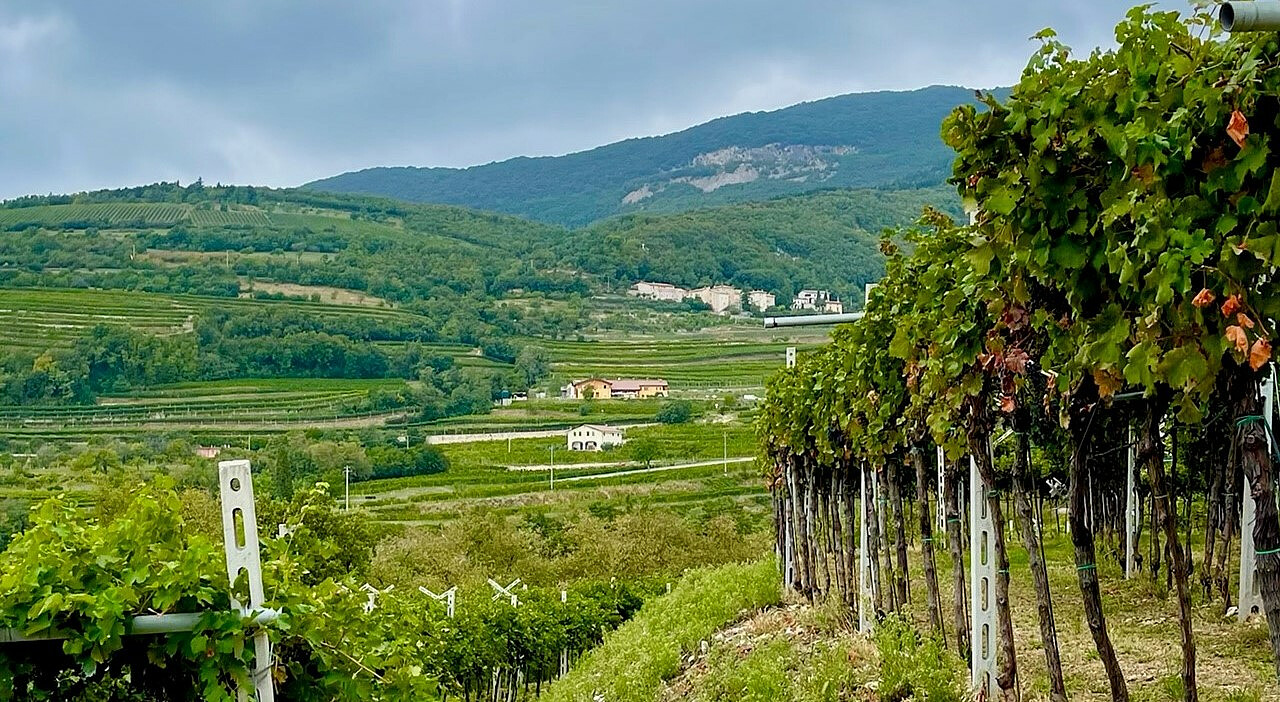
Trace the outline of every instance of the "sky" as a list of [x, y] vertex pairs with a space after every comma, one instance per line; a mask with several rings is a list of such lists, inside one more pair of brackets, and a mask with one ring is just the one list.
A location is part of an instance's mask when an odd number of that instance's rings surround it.
[[0, 0], [0, 200], [27, 194], [64, 193], [172, 180], [291, 186], [350, 170], [382, 165], [467, 166], [523, 155], [557, 155], [632, 137], [668, 133], [728, 114], [770, 109], [844, 93], [917, 88], [937, 84], [994, 87], [1014, 83], [1035, 46], [1028, 37], [1049, 25], [1078, 52], [1111, 44], [1112, 28], [1132, 3], [1126, 0], [636, 0], [226, 0], [196, 3], [137, 0]]

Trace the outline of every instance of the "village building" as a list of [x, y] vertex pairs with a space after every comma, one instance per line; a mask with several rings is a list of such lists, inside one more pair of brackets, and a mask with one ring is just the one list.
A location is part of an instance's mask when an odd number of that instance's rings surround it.
[[199, 446], [194, 450], [194, 454], [202, 458], [210, 459], [217, 458], [220, 454], [223, 448], [213, 446]]
[[754, 290], [748, 293], [748, 301], [751, 306], [762, 312], [776, 305], [776, 298], [774, 294], [760, 290]]
[[570, 430], [567, 435], [567, 448], [571, 451], [599, 451], [609, 447], [619, 446], [625, 443], [622, 429], [605, 425], [585, 424]]
[[843, 313], [843, 304], [836, 297], [827, 290], [812, 290], [806, 289], [799, 292], [794, 298], [791, 306], [793, 310], [811, 310], [829, 313]]
[[571, 382], [563, 388], [563, 396], [568, 399], [609, 399], [613, 398], [632, 399], [641, 399], [668, 396], [669, 388], [667, 381], [660, 379], [615, 379], [589, 378]]
[[710, 306], [713, 312], [722, 313], [732, 310], [740, 310], [742, 301], [742, 294], [739, 289], [726, 285], [715, 285], [693, 289], [690, 294]]
[[641, 281], [632, 285], [628, 292], [630, 296], [663, 301], [680, 302], [691, 296], [689, 290], [670, 284]]

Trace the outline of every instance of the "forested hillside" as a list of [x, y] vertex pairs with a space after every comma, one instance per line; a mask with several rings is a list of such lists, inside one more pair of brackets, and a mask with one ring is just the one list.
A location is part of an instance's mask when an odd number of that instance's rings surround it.
[[690, 286], [729, 283], [742, 288], [770, 290], [786, 301], [803, 288], [831, 289], [845, 300], [859, 300], [864, 283], [877, 281], [885, 270], [878, 242], [880, 231], [909, 220], [927, 206], [939, 207], [959, 217], [959, 202], [945, 187], [908, 191], [830, 191], [665, 215], [637, 214], [610, 219], [571, 233], [559, 250], [564, 261], [620, 286], [641, 278]]
[[898, 189], [937, 186], [948, 176], [952, 155], [939, 138], [938, 124], [956, 105], [975, 101], [972, 89], [936, 86], [911, 92], [887, 92], [844, 95], [776, 110], [725, 117], [669, 135], [627, 140], [590, 150], [557, 157], [520, 158], [463, 169], [401, 167], [368, 169], [307, 183], [307, 189], [380, 195], [418, 202], [448, 203], [515, 214], [574, 227], [620, 213], [678, 211], [837, 187]]

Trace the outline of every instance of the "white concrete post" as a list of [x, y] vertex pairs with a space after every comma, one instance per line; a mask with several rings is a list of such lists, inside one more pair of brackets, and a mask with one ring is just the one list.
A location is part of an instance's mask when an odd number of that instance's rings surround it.
[[516, 607], [520, 604], [517, 595], [512, 590], [522, 582], [519, 578], [515, 579], [511, 583], [504, 587], [497, 582], [490, 578], [487, 583], [496, 591], [492, 599], [496, 601], [504, 596], [508, 596], [510, 599], [511, 606]]
[[[1249, 482], [1246, 477], [1242, 486], [1241, 551], [1237, 616], [1241, 623], [1254, 613], [1263, 611], [1262, 600], [1256, 579], [1256, 550], [1253, 538], [1253, 530], [1256, 519], [1256, 505]], [[1274, 408], [1274, 394], [1275, 372], [1273, 367], [1261, 385], [1264, 420], [1270, 428]], [[1271, 443], [1271, 432], [1268, 432], [1268, 460], [1272, 460], [1274, 449]]]
[[1138, 501], [1136, 491], [1136, 447], [1134, 431], [1131, 426], [1128, 432], [1126, 492], [1125, 526], [1126, 530], [1125, 539], [1126, 552], [1125, 571], [1125, 580], [1131, 579], [1134, 575], [1136, 558], [1138, 513]]
[[426, 595], [437, 601], [444, 601], [446, 604], [447, 617], [453, 618], [455, 613], [455, 608], [456, 586], [449, 589], [442, 593], [437, 594], [422, 586], [417, 587], [421, 593]]
[[945, 511], [943, 503], [943, 497], [945, 493], [945, 453], [942, 447], [938, 445], [937, 450], [937, 492], [936, 525], [939, 536], [945, 535]]
[[786, 359], [785, 363], [787, 368], [791, 368], [796, 365], [797, 355], [796, 347], [786, 347]]
[[[260, 551], [250, 463], [247, 459], [219, 462], [219, 476], [225, 557], [229, 581], [232, 587], [231, 605], [246, 617], [263, 610], [265, 599], [260, 558]], [[255, 658], [250, 674], [257, 696], [257, 702], [274, 702], [271, 644], [266, 629], [260, 628], [254, 636]], [[248, 580], [249, 601], [246, 606], [235, 597], [234, 584], [242, 572]], [[249, 692], [242, 687], [237, 690], [237, 699], [241, 702], [249, 701]]]
[[971, 681], [974, 688], [985, 691], [985, 699], [993, 699], [996, 670], [996, 644], [997, 628], [994, 604], [995, 597], [994, 524], [988, 508], [987, 493], [992, 488], [984, 483], [975, 460], [970, 456], [970, 581]]
[[[561, 650], [559, 669], [559, 676], [562, 677], [567, 674], [569, 665], [569, 652], [567, 647]], [[567, 590], [561, 590], [561, 603], [563, 604], [567, 603]]]

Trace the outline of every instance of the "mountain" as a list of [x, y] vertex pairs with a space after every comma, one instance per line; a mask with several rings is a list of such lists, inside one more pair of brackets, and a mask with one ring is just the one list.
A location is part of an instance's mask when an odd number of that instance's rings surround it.
[[576, 228], [613, 215], [641, 212], [665, 213], [835, 188], [911, 189], [939, 185], [949, 175], [952, 154], [938, 136], [942, 119], [957, 105], [976, 101], [973, 89], [936, 86], [909, 92], [882, 92], [844, 95], [765, 112], [756, 112], [721, 118], [669, 135], [633, 139], [558, 157], [523, 157], [463, 169], [402, 167], [381, 167], [343, 174], [305, 184], [304, 188], [334, 192], [379, 195], [408, 201], [450, 204], [511, 214]]

